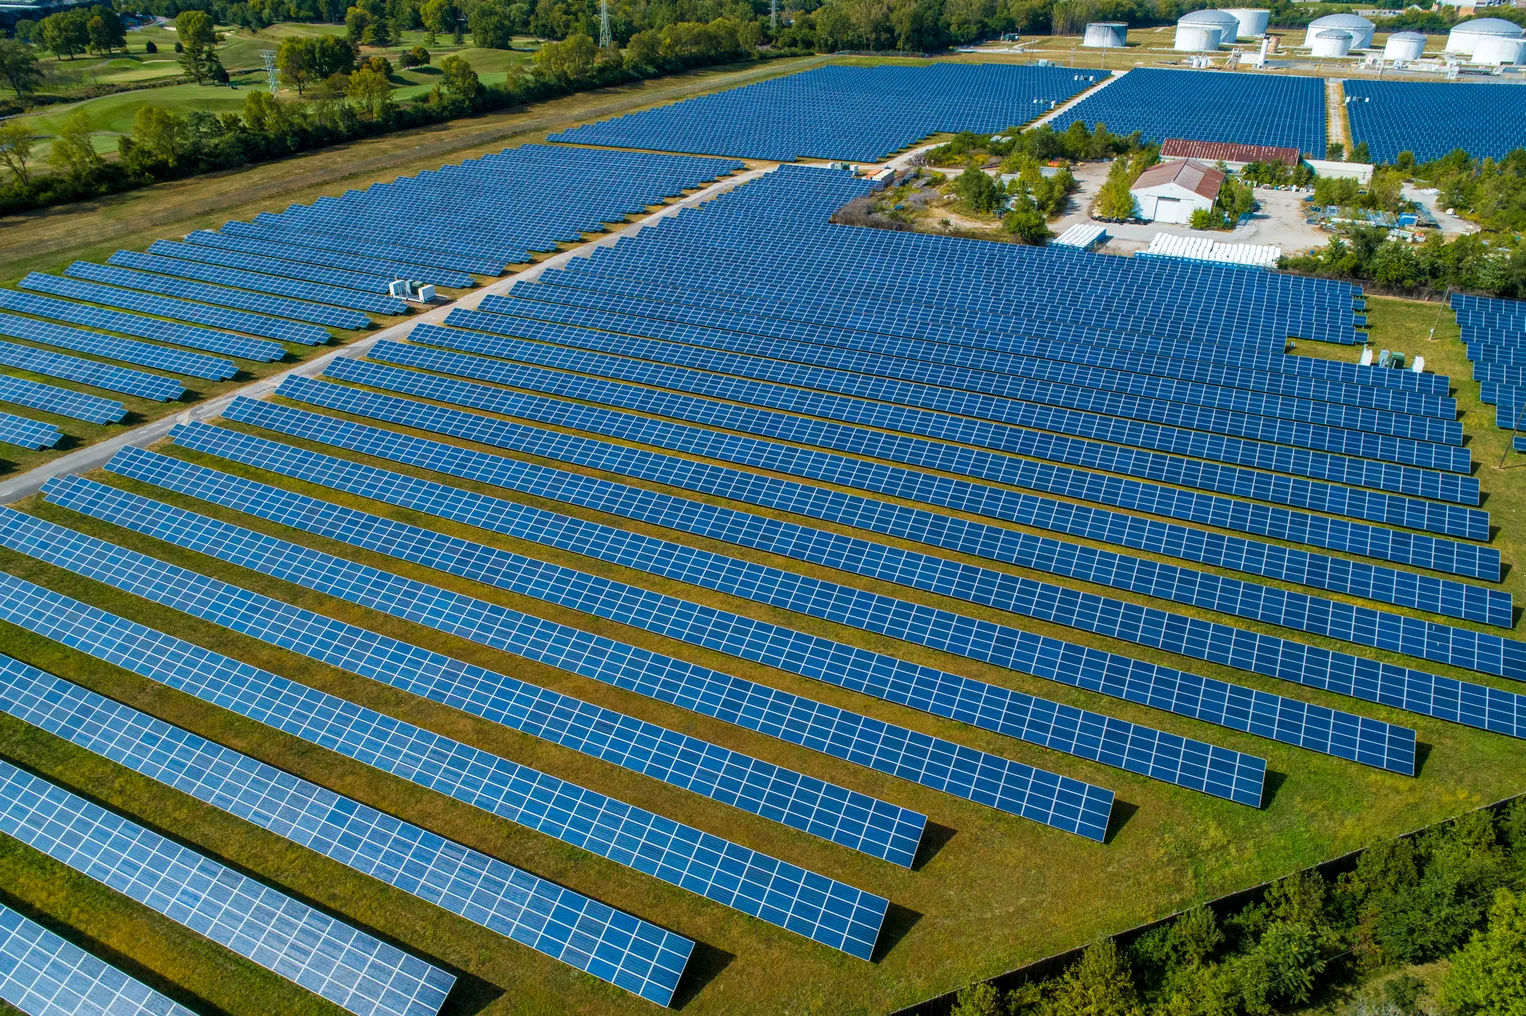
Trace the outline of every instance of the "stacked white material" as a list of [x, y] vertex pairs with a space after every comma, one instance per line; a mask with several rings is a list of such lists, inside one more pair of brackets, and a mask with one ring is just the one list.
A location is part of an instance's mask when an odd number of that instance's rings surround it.
[[1051, 242], [1051, 246], [1071, 247], [1083, 250], [1087, 250], [1107, 237], [1106, 230], [1100, 226], [1092, 224], [1080, 223], [1071, 226]]
[[1282, 254], [1282, 249], [1275, 245], [1225, 243], [1201, 237], [1186, 236], [1161, 232], [1155, 235], [1146, 250], [1139, 252], [1138, 256], [1171, 258], [1274, 269]]

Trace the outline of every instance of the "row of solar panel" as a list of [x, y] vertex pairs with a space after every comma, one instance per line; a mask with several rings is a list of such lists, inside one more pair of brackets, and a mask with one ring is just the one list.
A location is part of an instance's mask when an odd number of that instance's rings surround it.
[[[187, 376], [216, 381], [226, 380], [237, 374], [237, 365], [231, 360], [85, 330], [0, 312], [0, 334], [95, 355], [120, 361], [156, 367]], [[130, 393], [146, 396], [155, 374], [100, 364], [112, 371], [124, 371], [123, 375], [102, 375], [122, 378], [121, 383], [134, 383], [139, 389]], [[168, 379], [159, 379], [163, 383], [173, 383]]]
[[305, 281], [268, 273], [249, 271], [159, 254], [118, 250], [107, 260], [111, 265], [211, 283], [319, 303], [331, 307], [395, 315], [406, 314], [407, 306], [403, 301], [394, 297]]
[[1481, 83], [1373, 81], [1353, 80], [1344, 87], [1353, 141], [1367, 144], [1374, 159], [1391, 164], [1406, 150], [1420, 163], [1439, 159], [1460, 148], [1477, 159], [1489, 158], [1500, 159], [1521, 146], [1526, 135], [1526, 118], [1509, 89]]
[[65, 274], [77, 278], [176, 297], [181, 297], [222, 306], [250, 310], [316, 324], [349, 329], [361, 329], [370, 326], [370, 319], [365, 314], [321, 304], [179, 279], [123, 268], [75, 261], [65, 270]]
[[[119, 392], [155, 401], [172, 401], [182, 397], [187, 390], [180, 382], [155, 374], [59, 353], [7, 341], [0, 340], [0, 363], [38, 374], [78, 382], [102, 389]], [[8, 316], [0, 315], [0, 331], [32, 333], [32, 329], [24, 327], [11, 328], [7, 322]], [[47, 341], [41, 337], [35, 341]]]
[[[837, 538], [826, 536], [813, 546], [793, 537], [803, 526], [745, 528], [740, 524], [706, 525], [707, 517], [691, 518], [662, 509], [675, 499], [647, 496], [639, 504], [581, 495], [615, 486], [589, 479], [574, 490], [553, 491], [539, 481], [538, 467], [452, 446], [241, 398], [228, 407], [227, 418], [308, 439], [541, 496], [555, 496], [603, 511], [958, 598], [1301, 683], [1481, 726], [1526, 734], [1526, 697], [1502, 692], [1165, 613], [1069, 591], [1017, 600], [1001, 585], [1014, 577], [982, 575], [986, 570], [940, 562], [938, 574], [916, 571], [923, 556], [881, 552], [873, 561], [847, 557]], [[1018, 657], [1029, 651], [1021, 632], [857, 591], [838, 591], [844, 605], [832, 620], [1022, 670]], [[731, 581], [731, 567], [750, 571], [757, 566], [725, 559], [709, 575], [696, 575], [694, 582], [722, 581], [721, 589], [734, 594], [768, 596], [777, 585], [788, 600], [797, 588], [829, 586], [770, 568], [754, 589]], [[209, 451], [213, 428], [179, 428], [176, 442]], [[831, 597], [805, 598], [806, 612], [818, 617]], [[388, 497], [385, 486], [359, 491], [373, 497]], [[280, 450], [265, 442], [258, 453], [268, 459]], [[684, 563], [700, 553], [683, 547]], [[863, 606], [870, 602], [882, 604], [873, 612]], [[661, 568], [661, 556], [645, 568]], [[218, 432], [216, 442], [232, 441]]]
[[0, 375], [0, 401], [42, 410], [57, 415], [99, 424], [119, 423], [126, 416], [126, 409], [121, 403], [55, 386], [6, 375]]
[[262, 362], [272, 362], [283, 358], [286, 351], [280, 344], [208, 328], [157, 319], [96, 306], [11, 290], [0, 289], [0, 307], [22, 313], [121, 333]]

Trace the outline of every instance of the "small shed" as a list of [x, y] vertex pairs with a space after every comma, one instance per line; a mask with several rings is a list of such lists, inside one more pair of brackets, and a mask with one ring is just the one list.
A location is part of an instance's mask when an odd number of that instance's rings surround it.
[[1162, 163], [1144, 171], [1130, 188], [1140, 215], [1147, 221], [1189, 224], [1194, 210], [1211, 210], [1225, 179], [1225, 174], [1202, 162], [1189, 159]]

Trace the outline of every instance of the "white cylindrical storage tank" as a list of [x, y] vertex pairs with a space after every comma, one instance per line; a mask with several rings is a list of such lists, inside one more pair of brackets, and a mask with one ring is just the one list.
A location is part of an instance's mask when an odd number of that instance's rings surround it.
[[1121, 48], [1127, 45], [1127, 25], [1123, 23], [1090, 23], [1086, 27], [1082, 46], [1096, 48]]
[[1365, 49], [1370, 47], [1375, 27], [1374, 23], [1365, 18], [1350, 14], [1333, 14], [1313, 20], [1308, 27], [1304, 45], [1310, 47], [1314, 46], [1316, 38], [1324, 31], [1341, 31], [1347, 33], [1350, 38], [1349, 49]]
[[1220, 49], [1222, 38], [1222, 29], [1219, 25], [1187, 24], [1177, 23], [1174, 48], [1178, 51], [1213, 51]]
[[1311, 56], [1316, 57], [1344, 57], [1349, 54], [1351, 46], [1351, 37], [1347, 32], [1338, 30], [1327, 30], [1319, 33], [1315, 36], [1311, 46]]
[[1526, 39], [1496, 35], [1480, 37], [1472, 55], [1472, 62], [1492, 66], [1514, 65], [1520, 63], [1523, 49], [1526, 45]]
[[1450, 31], [1445, 49], [1449, 53], [1472, 56], [1481, 39], [1493, 37], [1522, 38], [1526, 34], [1521, 27], [1505, 20], [1496, 18], [1480, 18], [1460, 23]]
[[1410, 61], [1420, 59], [1423, 54], [1427, 41], [1423, 34], [1412, 32], [1400, 32], [1389, 36], [1385, 44], [1383, 55], [1384, 59], [1402, 61]]
[[1265, 35], [1268, 27], [1270, 10], [1265, 9], [1233, 8], [1235, 9], [1224, 9], [1224, 13], [1228, 14], [1235, 18], [1238, 23], [1237, 39], [1243, 39], [1255, 38]]
[[1220, 28], [1220, 43], [1230, 43], [1236, 41], [1239, 28], [1239, 20], [1229, 13], [1221, 10], [1196, 10], [1182, 17], [1177, 23], [1178, 27], [1189, 24], [1216, 27]]

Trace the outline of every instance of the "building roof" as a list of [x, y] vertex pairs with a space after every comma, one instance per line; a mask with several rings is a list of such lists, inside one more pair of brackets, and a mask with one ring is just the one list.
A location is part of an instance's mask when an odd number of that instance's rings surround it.
[[1162, 158], [1183, 159], [1195, 159], [1210, 163], [1221, 161], [1228, 163], [1281, 163], [1295, 168], [1301, 160], [1300, 151], [1295, 148], [1202, 141], [1178, 138], [1168, 138], [1163, 141], [1161, 151]]
[[1190, 159], [1159, 164], [1144, 171], [1131, 187], [1131, 191], [1173, 183], [1210, 200], [1216, 198], [1226, 175], [1204, 163]]

